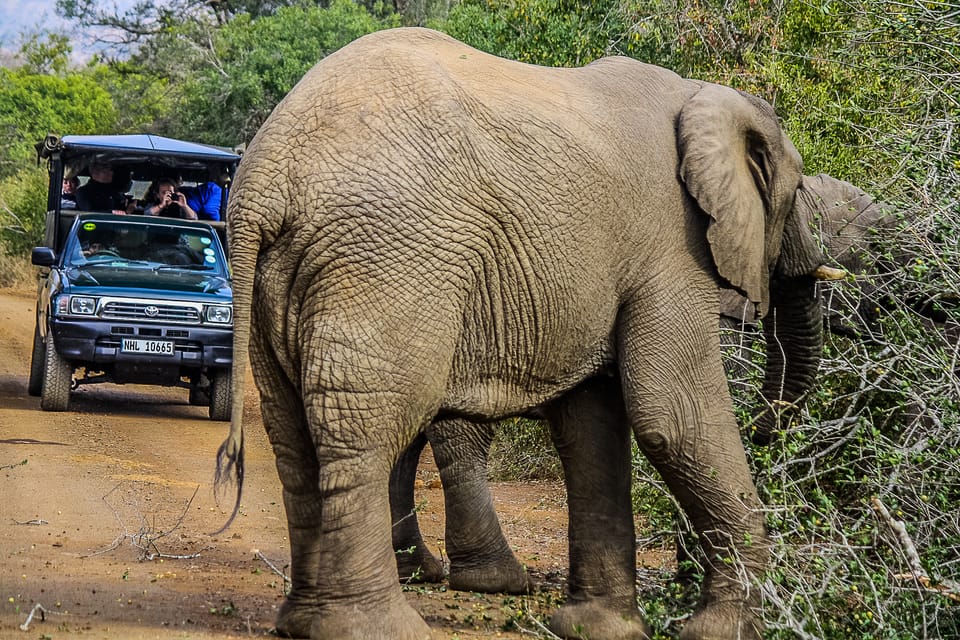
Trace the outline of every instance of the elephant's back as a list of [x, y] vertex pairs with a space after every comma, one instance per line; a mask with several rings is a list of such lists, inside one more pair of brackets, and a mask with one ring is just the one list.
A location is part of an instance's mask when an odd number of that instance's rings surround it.
[[474, 223], [504, 227], [503, 214], [538, 230], [571, 222], [556, 216], [575, 216], [584, 211], [605, 211], [618, 220], [593, 220], [585, 232], [601, 232], [609, 222], [617, 228], [609, 230], [622, 236], [630, 205], [670, 192], [676, 181], [675, 116], [684, 98], [696, 88], [667, 70], [623, 58], [609, 58], [578, 69], [540, 67], [494, 57], [429, 29], [407, 28], [382, 31], [362, 37], [319, 62], [276, 108], [248, 148], [243, 162], [249, 166], [260, 162], [276, 175], [278, 201], [295, 202], [298, 211], [286, 211], [288, 219], [312, 210], [339, 217], [348, 211], [353, 223], [378, 225], [382, 232], [460, 225], [465, 214]]
[[548, 128], [565, 128], [571, 133], [587, 133], [601, 139], [628, 115], [635, 113], [646, 131], [655, 132], [650, 117], [675, 112], [697, 86], [666, 69], [623, 57], [608, 57], [578, 68], [545, 67], [506, 59], [483, 52], [442, 33], [424, 28], [411, 27], [379, 31], [359, 38], [315, 65], [274, 112], [280, 118], [296, 119], [301, 125], [337, 126], [339, 120], [355, 134], [380, 123], [402, 127], [406, 118], [417, 118], [423, 125], [446, 121], [462, 125], [472, 118], [487, 127], [504, 126], [503, 122], [532, 123]]

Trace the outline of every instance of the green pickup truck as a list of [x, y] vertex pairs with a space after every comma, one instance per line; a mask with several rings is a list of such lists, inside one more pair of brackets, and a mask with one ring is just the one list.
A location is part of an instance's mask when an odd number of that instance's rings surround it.
[[[65, 411], [69, 406], [71, 392], [81, 385], [105, 382], [174, 386], [188, 388], [190, 404], [208, 405], [211, 420], [230, 419], [233, 327], [231, 278], [225, 250], [224, 222], [143, 215], [136, 205], [148, 185], [159, 178], [173, 176], [184, 190], [202, 187], [214, 175], [227, 178], [217, 185], [225, 203], [227, 182], [241, 159], [233, 151], [151, 135], [49, 136], [36, 146], [50, 173], [45, 244], [32, 250], [32, 263], [39, 267], [36, 321], [28, 393], [40, 397], [43, 411]], [[116, 191], [130, 204], [128, 212], [80, 210], [63, 192], [63, 182], [87, 183], [91, 165], [108, 163], [118, 177]]]

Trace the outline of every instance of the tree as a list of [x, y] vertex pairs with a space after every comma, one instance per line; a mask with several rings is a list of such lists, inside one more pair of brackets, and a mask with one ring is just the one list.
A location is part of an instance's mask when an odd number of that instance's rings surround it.
[[0, 69], [0, 137], [0, 177], [8, 176], [21, 169], [36, 157], [33, 146], [48, 133], [100, 133], [115, 131], [117, 114], [110, 96], [103, 88], [88, 76], [77, 74], [58, 76], [30, 73], [23, 69], [14, 70]]
[[586, 3], [572, 0], [463, 0], [451, 10], [444, 29], [449, 34], [480, 49], [492, 54], [529, 63], [553, 66], [580, 66], [604, 55], [634, 53], [637, 41], [630, 29], [629, 14], [625, 9], [625, 3], [617, 0], [602, 0]]
[[185, 79], [177, 89], [177, 123], [171, 123], [171, 130], [185, 137], [216, 144], [233, 145], [249, 140], [275, 106], [311, 67], [323, 57], [362, 35], [398, 23], [395, 13], [382, 22], [350, 0], [334, 0], [329, 8], [309, 7], [281, 7], [274, 15], [255, 20], [248, 16], [239, 16], [216, 32], [209, 57], [193, 76]]

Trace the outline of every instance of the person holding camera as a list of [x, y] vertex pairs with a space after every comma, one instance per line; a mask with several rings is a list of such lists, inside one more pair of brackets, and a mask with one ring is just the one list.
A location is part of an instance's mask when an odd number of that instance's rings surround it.
[[150, 216], [158, 216], [197, 220], [198, 216], [196, 212], [188, 203], [185, 195], [178, 190], [178, 182], [172, 178], [160, 178], [153, 182], [147, 192], [143, 214]]

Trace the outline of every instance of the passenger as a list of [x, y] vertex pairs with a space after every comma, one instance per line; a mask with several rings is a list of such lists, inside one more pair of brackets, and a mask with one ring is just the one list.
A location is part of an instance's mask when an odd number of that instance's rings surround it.
[[186, 196], [188, 205], [196, 212], [198, 219], [215, 221], [219, 221], [221, 217], [220, 209], [223, 196], [223, 190], [219, 185], [214, 182], [205, 182], [193, 187], [183, 187], [182, 190]]
[[77, 236], [80, 243], [81, 253], [82, 257], [90, 257], [99, 255], [117, 256], [116, 237], [115, 231], [110, 230], [97, 229], [90, 231], [83, 231]]
[[90, 180], [76, 190], [76, 202], [78, 210], [108, 212], [122, 215], [128, 212], [128, 200], [125, 194], [117, 190], [113, 182], [113, 168], [110, 164], [102, 162], [92, 162], [89, 168]]
[[225, 204], [225, 188], [231, 178], [225, 166], [212, 166], [209, 171], [209, 180], [199, 184], [195, 187], [184, 187], [180, 190], [186, 194], [188, 204], [197, 214], [199, 219], [217, 221], [222, 220], [222, 210]]
[[147, 243], [148, 247], [146, 259], [155, 262], [178, 266], [197, 265], [202, 262], [198, 254], [189, 247], [176, 229], [153, 229]]
[[73, 176], [69, 178], [65, 177], [62, 182], [61, 201], [60, 205], [61, 209], [77, 209], [76, 192], [79, 186], [79, 179], [77, 176]]
[[197, 212], [190, 206], [184, 193], [178, 190], [178, 185], [175, 179], [166, 177], [155, 180], [150, 186], [145, 197], [143, 215], [179, 218], [194, 220], [198, 219]]

